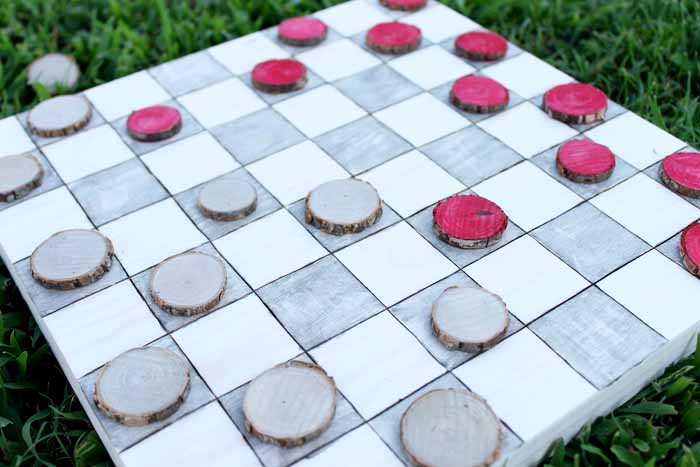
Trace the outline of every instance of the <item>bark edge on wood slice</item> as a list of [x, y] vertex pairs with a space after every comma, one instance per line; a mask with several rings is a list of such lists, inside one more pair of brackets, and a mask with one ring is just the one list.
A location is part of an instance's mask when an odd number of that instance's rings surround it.
[[315, 226], [325, 233], [336, 235], [342, 235], [361, 232], [378, 221], [383, 212], [382, 201], [376, 189], [367, 182], [355, 179], [344, 179], [327, 182], [317, 187], [308, 194], [305, 201], [305, 222]]
[[561, 175], [570, 180], [577, 183], [598, 183], [608, 179], [612, 174], [615, 168], [616, 164], [615, 156], [608, 147], [586, 139], [578, 139], [569, 141], [561, 145], [557, 152], [556, 163], [558, 171]]
[[569, 83], [554, 87], [545, 93], [543, 100], [543, 109], [550, 117], [568, 124], [590, 124], [604, 119], [608, 104], [608, 99], [605, 93], [592, 85], [581, 83]]
[[111, 269], [114, 252], [112, 241], [96, 230], [80, 229], [70, 229], [53, 234], [36, 248], [30, 258], [30, 266], [32, 277], [43, 286], [50, 289], [67, 290], [86, 286], [97, 281]]
[[503, 439], [503, 429], [499, 419], [485, 400], [477, 395], [465, 389], [435, 389], [416, 399], [403, 414], [400, 423], [400, 436], [403, 447], [413, 465], [421, 467], [447, 466], [474, 467], [487, 467], [496, 462], [501, 454]]
[[679, 246], [680, 255], [683, 263], [688, 271], [695, 276], [700, 277], [700, 223], [693, 223], [684, 230], [681, 236]]
[[369, 48], [379, 53], [386, 54], [403, 54], [417, 50], [421, 43], [422, 39], [422, 34], [420, 29], [416, 26], [396, 21], [390, 22], [380, 23], [372, 27], [368, 32], [366, 38], [366, 43]]
[[294, 59], [274, 59], [265, 61], [256, 65], [252, 71], [251, 80], [254, 87], [261, 91], [272, 94], [279, 94], [292, 92], [300, 90], [304, 88], [308, 81], [306, 65]]
[[684, 196], [695, 198], [700, 198], [700, 153], [696, 152], [677, 152], [666, 157], [662, 162], [659, 168], [659, 174], [661, 179], [669, 189]]
[[38, 58], [31, 62], [27, 69], [27, 78], [29, 86], [39, 82], [50, 92], [54, 92], [60, 87], [67, 89], [73, 89], [77, 84], [81, 74], [80, 70], [74, 58], [68, 55], [59, 53], [51, 53]]
[[392, 10], [413, 12], [419, 10], [423, 8], [428, 4], [428, 0], [379, 0], [381, 5], [387, 8]]
[[318, 45], [326, 39], [328, 31], [327, 25], [318, 18], [308, 17], [297, 17], [288, 19], [279, 24], [278, 31], [278, 39], [285, 44], [298, 47], [306, 47]]
[[29, 154], [23, 154], [19, 155], [11, 155], [0, 158], [0, 202], [12, 202], [25, 196], [41, 185], [43, 178], [45, 172], [40, 162], [33, 156]]
[[128, 118], [126, 124], [129, 135], [134, 139], [139, 141], [150, 142], [161, 141], [169, 138], [175, 135], [181, 130], [182, 124], [182, 120], [180, 111], [173, 107], [165, 105], [154, 105], [137, 110], [131, 113]]
[[476, 195], [455, 195], [438, 202], [433, 211], [433, 224], [434, 230], [439, 239], [453, 246], [464, 249], [474, 249], [485, 248], [494, 244], [500, 240], [508, 225], [508, 218], [504, 212], [498, 205], [487, 199]]
[[509, 90], [496, 81], [488, 77], [473, 75], [469, 75], [459, 79], [454, 83], [450, 93], [450, 100], [452, 104], [461, 110], [474, 113], [491, 113], [500, 111], [506, 108], [509, 102]]
[[455, 41], [455, 48], [456, 54], [464, 58], [475, 61], [495, 61], [501, 59], [506, 55], [508, 48], [508, 41], [502, 36], [496, 33], [488, 31], [472, 31], [460, 35]]
[[90, 122], [93, 113], [91, 105], [87, 99], [79, 95], [65, 95], [51, 98], [38, 104], [28, 113], [26, 123], [31, 132], [42, 137], [59, 137], [71, 135], [83, 129]]
[[234, 180], [221, 179], [210, 182], [202, 188], [199, 194], [197, 204], [201, 212], [208, 218], [219, 221], [233, 221], [245, 218], [254, 212], [257, 207], [257, 194], [255, 188], [248, 182], [241, 180]]
[[[336, 386], [334, 381], [320, 366], [300, 361], [291, 361], [269, 369], [251, 381], [244, 396], [243, 407], [246, 430], [264, 442], [287, 448], [299, 446], [321, 435], [331, 424], [335, 415], [336, 405]], [[304, 414], [303, 421], [298, 415]], [[297, 422], [304, 421], [303, 425]]]

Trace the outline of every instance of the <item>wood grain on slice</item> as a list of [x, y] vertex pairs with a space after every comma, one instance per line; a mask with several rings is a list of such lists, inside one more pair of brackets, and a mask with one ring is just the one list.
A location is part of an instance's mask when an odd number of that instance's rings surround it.
[[195, 252], [189, 252], [166, 259], [155, 268], [152, 274], [150, 284], [150, 292], [156, 304], [169, 313], [180, 316], [191, 316], [203, 313], [212, 309], [219, 303], [224, 293], [227, 281], [225, 266], [220, 259], [203, 253]]
[[687, 270], [694, 275], [700, 277], [700, 223], [693, 223], [684, 230], [681, 236], [679, 247], [681, 258]]
[[209, 183], [201, 190], [198, 199], [198, 207], [205, 216], [212, 219], [220, 221], [232, 221], [244, 218], [254, 212], [257, 206], [257, 194], [255, 188], [249, 183], [243, 180], [218, 179]]
[[694, 152], [677, 152], [666, 157], [660, 166], [660, 177], [664, 184], [672, 190], [684, 196], [696, 198], [700, 198], [700, 153]]
[[450, 97], [451, 102], [458, 108], [467, 112], [480, 113], [491, 113], [505, 109], [509, 102], [509, 90], [496, 81], [488, 77], [473, 75], [468, 75], [457, 80], [454, 84], [451, 90]]
[[577, 183], [597, 183], [608, 179], [613, 173], [616, 163], [615, 157], [611, 150], [606, 146], [584, 139], [572, 140], [565, 143], [558, 149], [556, 161], [557, 167], [560, 174], [568, 179]]
[[27, 114], [27, 125], [31, 132], [42, 137], [57, 137], [66, 136], [77, 132], [87, 126], [91, 119], [93, 114], [91, 106], [87, 99], [79, 95], [65, 95], [51, 98], [38, 104]]
[[182, 118], [179, 110], [170, 106], [164, 105], [155, 105], [132, 112], [129, 116], [126, 123], [129, 135], [136, 140], [150, 142], [163, 140], [171, 137], [175, 135], [181, 130], [182, 124]]
[[267, 93], [278, 94], [297, 91], [304, 88], [308, 81], [306, 65], [296, 60], [290, 59], [274, 59], [260, 63], [253, 69], [251, 77], [252, 83], [255, 88]]
[[496, 33], [485, 31], [473, 31], [460, 35], [455, 41], [455, 50], [458, 55], [471, 60], [478, 61], [493, 61], [501, 59], [506, 55], [508, 48], [508, 42], [504, 37]]
[[403, 447], [414, 465], [422, 467], [484, 467], [492, 465], [500, 456], [503, 436], [501, 422], [483, 399], [467, 390], [451, 389], [437, 389], [427, 393], [413, 402], [402, 416], [400, 426], [400, 434]]
[[423, 8], [427, 5], [428, 0], [380, 0], [380, 4], [381, 4], [387, 8], [394, 10], [403, 11], [411, 11], [409, 12], [417, 11]]
[[190, 387], [190, 370], [183, 358], [169, 350], [157, 347], [144, 347], [130, 350], [121, 354], [103, 367], [95, 383], [94, 402], [107, 416], [121, 424], [133, 426], [145, 425], [165, 419], [177, 411], [187, 397]]
[[408, 24], [396, 21], [377, 24], [367, 32], [366, 42], [369, 47], [377, 52], [385, 54], [401, 54], [410, 52], [415, 50], [419, 47], [422, 40], [421, 30], [418, 27]]
[[114, 252], [112, 242], [98, 231], [82, 229], [75, 229], [59, 232], [52, 235], [35, 249], [30, 259], [31, 276], [46, 288], [65, 290], [86, 286], [95, 282], [111, 269]]
[[305, 47], [318, 45], [325, 40], [327, 36], [328, 28], [325, 23], [316, 18], [310, 17], [294, 17], [281, 22], [278, 28], [278, 37], [280, 41], [288, 45], [299, 47]]
[[499, 241], [508, 224], [508, 218], [501, 208], [491, 201], [476, 195], [456, 195], [438, 202], [433, 211], [433, 225], [435, 233], [442, 241], [462, 249], [472, 249], [485, 248]]
[[13, 155], [0, 158], [0, 202], [9, 202], [14, 201], [28, 194], [37, 187], [41, 185], [44, 174], [44, 169], [36, 158], [28, 154], [21, 155]]
[[305, 204], [305, 219], [307, 223], [312, 224], [328, 234], [341, 235], [360, 232], [375, 223], [381, 215], [383, 210], [381, 198], [374, 187], [366, 182], [354, 179], [333, 180], [321, 185], [308, 194]]
[[608, 104], [607, 94], [595, 87], [584, 83], [569, 83], [554, 87], [545, 93], [543, 100], [544, 111], [553, 118], [569, 124], [588, 124], [604, 119]]
[[243, 403], [246, 429], [262, 441], [284, 447], [292, 447], [301, 445], [323, 433], [330, 425], [335, 415], [336, 403], [336, 386], [334, 381], [320, 366], [300, 361], [292, 361], [270, 369], [251, 381], [246, 391]]
[[80, 70], [72, 56], [56, 53], [52, 53], [43, 56], [33, 61], [29, 66], [27, 70], [27, 74], [28, 84], [32, 85], [38, 83], [44, 86], [51, 92], [56, 90], [60, 87], [67, 89], [71, 89], [76, 86], [80, 77]]

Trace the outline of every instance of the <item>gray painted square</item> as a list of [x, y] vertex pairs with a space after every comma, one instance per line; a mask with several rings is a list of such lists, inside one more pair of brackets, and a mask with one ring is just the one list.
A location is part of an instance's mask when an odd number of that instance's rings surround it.
[[665, 256], [673, 261], [682, 267], [685, 268], [681, 257], [679, 248], [682, 231], [670, 239], [655, 248]]
[[293, 55], [296, 55], [307, 51], [316, 47], [330, 43], [342, 38], [342, 36], [334, 30], [329, 27], [326, 39], [322, 43], [317, 46], [298, 47], [285, 44], [278, 39], [278, 27], [276, 26], [263, 30], [262, 33], [274, 42], [278, 46]]
[[[491, 61], [476, 61], [464, 58], [465, 62], [478, 70], [480, 70], [499, 63], [514, 57], [522, 53], [522, 49], [509, 41], [506, 55], [501, 60]], [[455, 53], [455, 42], [458, 36], [447, 39], [439, 44], [442, 47], [451, 53]]]
[[[386, 62], [402, 56], [407, 54], [386, 54], [378, 52], [369, 47], [366, 40], [369, 30], [367, 30], [354, 35], [355, 36], [350, 37], [350, 40], [362, 48], [362, 49], [378, 58], [383, 61]], [[423, 49], [429, 47], [434, 44], [425, 37], [422, 37], [421, 42], [417, 50]]]
[[[644, 173], [665, 187], [667, 186], [661, 181], [660, 174], [660, 168], [662, 161], [660, 161], [645, 170], [644, 169]], [[681, 195], [676, 192], [676, 195], [684, 199], [696, 207], [700, 208], [700, 198], [693, 198]], [[683, 151], [695, 151], [690, 149], [686, 149]]]
[[505, 109], [498, 112], [488, 113], [478, 113], [466, 112], [454, 106], [451, 102], [450, 95], [454, 82], [448, 82], [432, 90], [431, 94], [435, 97], [466, 118], [473, 123], [479, 122], [510, 109], [523, 102], [523, 98], [513, 91], [509, 90], [509, 102]]
[[294, 92], [275, 94], [263, 92], [255, 88], [252, 83], [252, 73], [250, 72], [241, 76], [241, 80], [261, 98], [270, 105], [273, 105], [290, 98], [297, 96], [320, 86], [325, 83], [318, 75], [307, 69], [307, 75], [308, 81], [304, 88]]
[[372, 113], [421, 93], [422, 89], [411, 82], [387, 65], [381, 65], [338, 81], [333, 84], [344, 94], [353, 100], [367, 111]]
[[531, 324], [530, 328], [582, 375], [600, 389], [607, 386], [640, 362], [666, 342], [666, 340], [597, 288], [591, 287]]
[[168, 93], [175, 97], [197, 90], [229, 78], [233, 75], [206, 51], [201, 51], [162, 64], [149, 69], [150, 73]]
[[0, 211], [25, 201], [43, 193], [47, 192], [62, 185], [63, 183], [53, 167], [40, 150], [34, 150], [27, 153], [35, 157], [44, 169], [44, 175], [40, 186], [33, 190], [25, 196], [15, 201], [7, 202], [0, 201]]

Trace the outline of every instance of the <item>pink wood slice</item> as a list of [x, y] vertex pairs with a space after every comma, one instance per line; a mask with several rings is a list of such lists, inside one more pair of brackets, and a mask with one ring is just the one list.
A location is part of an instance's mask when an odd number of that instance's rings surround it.
[[423, 8], [427, 5], [427, 0], [380, 0], [381, 4], [386, 7], [393, 10], [408, 11], [416, 11]]
[[680, 254], [684, 264], [690, 273], [696, 276], [700, 276], [700, 223], [693, 223], [685, 229], [681, 236], [680, 245]]
[[415, 26], [399, 22], [387, 22], [378, 24], [371, 28], [368, 32], [366, 41], [368, 46], [379, 53], [392, 54], [400, 54], [410, 52], [416, 50], [420, 45], [422, 38], [421, 30]]
[[132, 112], [127, 120], [127, 130], [131, 137], [137, 140], [144, 141], [160, 141], [172, 137], [180, 131], [182, 124], [181, 113], [175, 108], [164, 105], [155, 105]]
[[460, 109], [468, 112], [481, 113], [488, 113], [500, 111], [508, 105], [509, 99], [509, 92], [506, 88], [496, 81], [490, 78], [476, 75], [468, 75], [456, 81], [453, 86], [450, 95], [451, 102]]
[[501, 208], [491, 201], [476, 195], [456, 195], [438, 202], [433, 211], [433, 217], [434, 229], [439, 238], [451, 245], [465, 249], [484, 248], [493, 244], [500, 239], [508, 224], [508, 218]]
[[468, 59], [478, 61], [494, 61], [503, 58], [507, 52], [508, 48], [508, 42], [504, 37], [496, 33], [485, 31], [473, 31], [460, 35], [455, 42], [455, 49], [457, 54]]
[[700, 153], [694, 152], [679, 152], [667, 156], [663, 161], [660, 167], [660, 177], [667, 186], [674, 191], [685, 196], [700, 198]]
[[284, 21], [279, 25], [278, 32], [278, 37], [280, 41], [286, 44], [294, 46], [303, 47], [318, 45], [325, 40], [327, 36], [328, 28], [321, 20], [311, 17], [296, 17]]
[[303, 88], [307, 82], [307, 70], [304, 64], [298, 61], [291, 59], [275, 59], [263, 62], [255, 66], [252, 73], [252, 81], [254, 86], [258, 89], [265, 92], [276, 94], [296, 91]]
[[584, 139], [568, 141], [559, 148], [557, 155], [557, 167], [560, 174], [573, 181], [579, 183], [597, 183], [606, 180], [611, 176], [616, 164], [615, 157], [611, 150], [606, 146]]
[[570, 83], [557, 86], [544, 93], [543, 105], [544, 109], [551, 117], [566, 123], [575, 124], [591, 123], [604, 119], [608, 103], [607, 95], [602, 91], [595, 87], [584, 83]]

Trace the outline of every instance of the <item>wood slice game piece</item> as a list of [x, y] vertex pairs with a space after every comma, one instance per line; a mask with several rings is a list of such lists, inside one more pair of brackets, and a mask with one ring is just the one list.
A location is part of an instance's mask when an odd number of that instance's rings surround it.
[[360, 232], [375, 223], [383, 213], [382, 202], [375, 188], [367, 182], [354, 179], [333, 180], [321, 185], [308, 194], [305, 204], [305, 221], [317, 227], [324, 232], [335, 235], [341, 235]]
[[420, 45], [422, 38], [421, 30], [417, 27], [412, 25], [396, 21], [377, 24], [368, 31], [366, 41], [368, 47], [377, 52], [384, 54], [401, 54], [415, 51]]
[[320, 20], [312, 17], [294, 17], [281, 22], [278, 28], [278, 37], [280, 41], [288, 45], [299, 47], [305, 47], [318, 45], [326, 39], [328, 31], [327, 25]]
[[497, 112], [506, 108], [509, 102], [509, 92], [506, 88], [496, 81], [488, 77], [473, 75], [468, 75], [457, 80], [454, 84], [451, 90], [450, 97], [451, 102], [458, 108], [464, 111], [475, 113], [488, 113]]
[[597, 183], [608, 179], [612, 174], [616, 164], [615, 157], [611, 150], [606, 146], [584, 139], [578, 140], [571, 140], [561, 146], [558, 151], [556, 160], [557, 168], [560, 174], [568, 179], [577, 183]]
[[264, 442], [284, 447], [293, 447], [301, 445], [323, 433], [330, 425], [334, 417], [336, 408], [336, 386], [334, 381], [320, 366], [300, 361], [291, 361], [268, 370], [257, 377], [249, 384], [244, 398], [243, 407], [246, 429]]
[[191, 316], [203, 313], [212, 309], [220, 302], [225, 291], [227, 280], [225, 267], [221, 259], [202, 253], [190, 252], [171, 257], [158, 265], [152, 273], [150, 284], [150, 292], [156, 304], [166, 311], [177, 316]]
[[244, 218], [254, 212], [257, 206], [257, 194], [255, 188], [248, 182], [241, 180], [234, 180], [220, 179], [208, 183], [201, 191], [198, 198], [198, 206], [201, 212], [208, 218], [220, 221], [232, 221]]
[[432, 305], [432, 328], [439, 340], [446, 348], [470, 352], [480, 352], [493, 346], [506, 334], [510, 321], [509, 314], [505, 303], [499, 296], [480, 287], [460, 287], [454, 286], [446, 289]]
[[427, 393], [413, 402], [402, 416], [400, 424], [400, 434], [403, 447], [414, 465], [422, 467], [486, 467], [491, 465], [500, 457], [503, 435], [500, 421], [488, 404], [481, 398], [468, 390], [452, 389], [437, 389]]
[[84, 128], [90, 121], [92, 117], [92, 108], [89, 102], [83, 97], [79, 95], [64, 95], [51, 98], [38, 104], [28, 113], [27, 120], [27, 125], [32, 133], [42, 137], [57, 137], [66, 136], [77, 132]]
[[437, 236], [443, 241], [453, 246], [464, 249], [472, 249], [485, 248], [495, 243], [500, 239], [508, 224], [508, 218], [501, 208], [490, 200], [474, 195], [456, 195], [438, 202], [433, 211], [433, 225]]
[[0, 202], [10, 202], [27, 195], [33, 190], [42, 184], [44, 173], [44, 169], [36, 158], [28, 154], [21, 155], [13, 155], [0, 158]]
[[76, 86], [80, 77], [80, 70], [73, 57], [64, 54], [56, 53], [51, 53], [34, 60], [28, 67], [27, 72], [28, 84], [33, 84], [38, 83], [44, 86], [51, 92], [56, 90], [60, 87], [67, 89], [71, 89]]
[[114, 253], [112, 242], [98, 231], [83, 229], [74, 229], [55, 233], [37, 247], [30, 258], [31, 275], [44, 287], [52, 289], [67, 290], [85, 286], [94, 283], [110, 270]]
[[308, 82], [306, 65], [296, 60], [290, 59], [273, 59], [261, 63], [255, 66], [253, 70], [251, 79], [255, 88], [267, 93], [278, 94], [297, 91], [303, 88]]
[[178, 410], [187, 397], [190, 387], [190, 370], [183, 358], [166, 349], [155, 347], [144, 347], [130, 350], [121, 354], [103, 367], [96, 381], [94, 395], [95, 404], [110, 418], [124, 425], [133, 426], [147, 425], [167, 418]]
[[682, 260], [687, 270], [694, 275], [700, 277], [700, 223], [693, 223], [684, 230], [681, 236], [679, 247]]
[[556, 86], [545, 93], [543, 100], [543, 107], [545, 112], [553, 118], [569, 124], [585, 124], [592, 123], [604, 119], [608, 103], [607, 95], [602, 91], [593, 86], [582, 83], [570, 83], [562, 85]]
[[177, 134], [182, 129], [182, 120], [180, 110], [166, 105], [155, 105], [132, 112], [129, 116], [126, 123], [128, 132], [131, 137], [140, 141], [151, 142], [165, 140]]
[[677, 152], [666, 157], [660, 166], [659, 170], [661, 179], [668, 188], [682, 195], [695, 198], [700, 198], [700, 153], [694, 152]]
[[508, 42], [504, 37], [496, 33], [488, 31], [472, 31], [461, 35], [455, 40], [455, 52], [460, 56], [475, 61], [495, 61], [501, 59], [506, 55], [508, 48]]
[[428, 0], [380, 0], [380, 4], [391, 10], [406, 11], [412, 12], [417, 11], [423, 8], [428, 4]]

